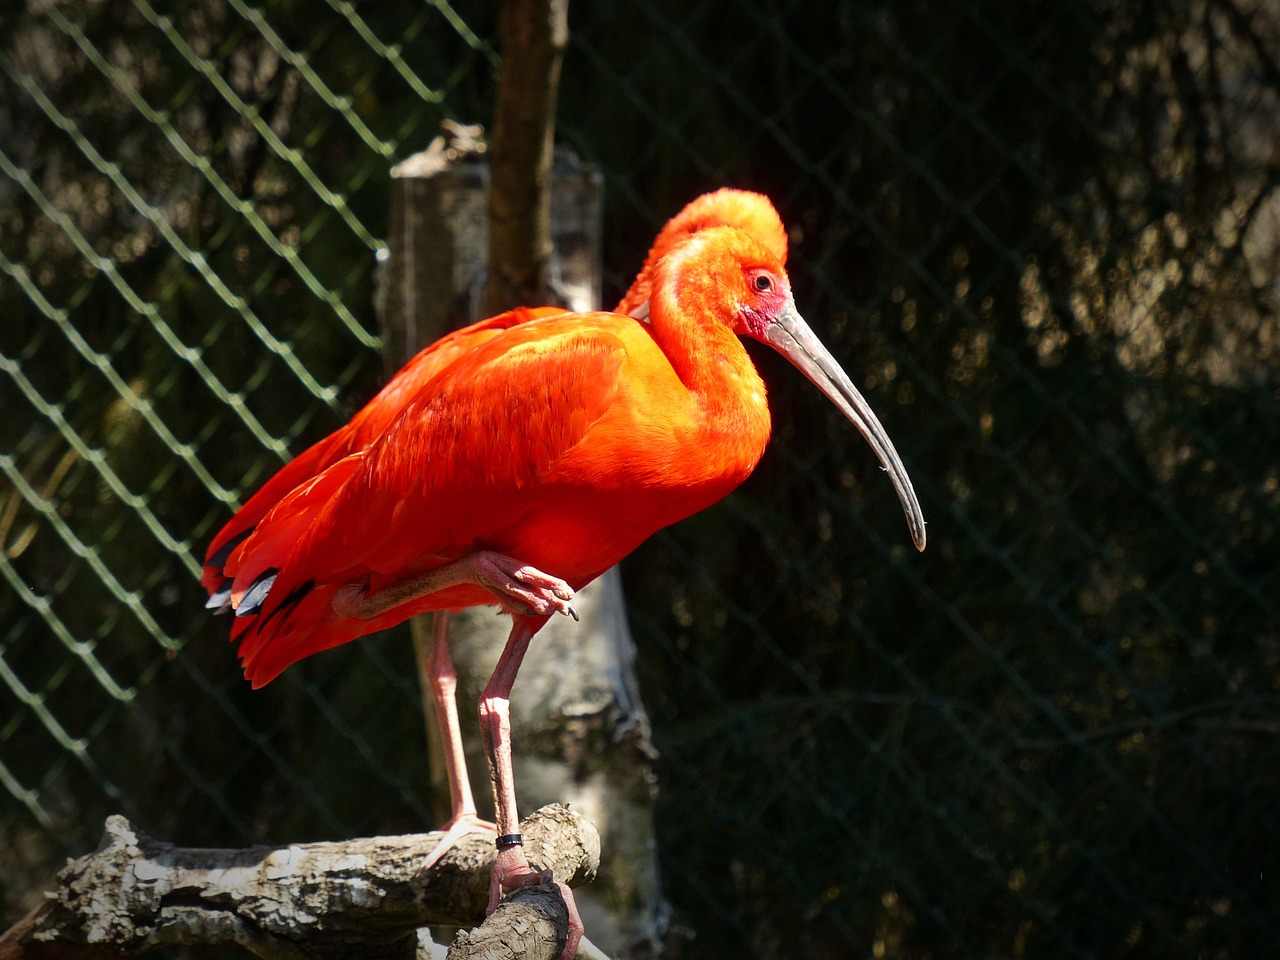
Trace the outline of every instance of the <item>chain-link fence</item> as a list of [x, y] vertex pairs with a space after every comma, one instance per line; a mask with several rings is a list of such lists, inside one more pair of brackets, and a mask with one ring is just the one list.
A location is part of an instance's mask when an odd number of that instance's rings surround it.
[[[776, 413], [772, 451], [741, 493], [650, 542], [624, 565], [645, 693], [661, 752], [658, 836], [665, 886], [692, 956], [1268, 956], [1280, 946], [1280, 614], [1280, 389], [1276, 278], [1280, 247], [1280, 9], [1265, 0], [848, 2], [649, 0], [632, 4], [575, 4], [561, 100], [560, 136], [606, 173], [606, 266], [615, 289], [627, 282], [661, 221], [698, 192], [727, 183], [769, 192], [793, 232], [791, 271], [801, 309], [863, 387], [904, 454], [930, 521], [930, 550], [914, 555], [892, 493], [869, 452], [786, 365], [759, 355]], [[371, 394], [381, 373], [371, 290], [388, 218], [388, 167], [424, 145], [444, 118], [485, 121], [492, 105], [494, 20], [488, 4], [271, 0], [28, 0], [0, 8], [0, 883], [8, 919], [35, 902], [63, 857], [90, 849], [112, 811], [173, 842], [226, 846], [422, 829], [428, 822], [421, 723], [411, 647], [397, 631], [306, 660], [265, 691], [251, 694], [197, 583], [198, 561], [213, 530], [280, 461], [331, 429]]]

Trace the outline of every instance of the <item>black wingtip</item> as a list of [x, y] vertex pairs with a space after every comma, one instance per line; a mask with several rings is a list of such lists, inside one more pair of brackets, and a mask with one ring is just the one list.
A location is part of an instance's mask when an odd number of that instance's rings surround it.
[[206, 557], [203, 566], [216, 569], [220, 571], [224, 568], [227, 561], [234, 550], [254, 533], [256, 527], [251, 527], [233, 536], [214, 553]]
[[263, 620], [261, 626], [265, 627], [268, 622], [282, 612], [291, 611], [302, 599], [315, 588], [315, 580], [308, 580], [295, 587]]
[[235, 610], [236, 617], [242, 617], [257, 614], [261, 609], [279, 573], [278, 568], [269, 568], [260, 574], [242, 596]]

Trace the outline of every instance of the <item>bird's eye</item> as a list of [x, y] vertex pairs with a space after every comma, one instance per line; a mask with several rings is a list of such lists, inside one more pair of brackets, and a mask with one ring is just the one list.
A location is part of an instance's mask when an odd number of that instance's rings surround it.
[[767, 292], [773, 289], [773, 283], [771, 278], [766, 274], [757, 274], [754, 278], [754, 286], [757, 292]]

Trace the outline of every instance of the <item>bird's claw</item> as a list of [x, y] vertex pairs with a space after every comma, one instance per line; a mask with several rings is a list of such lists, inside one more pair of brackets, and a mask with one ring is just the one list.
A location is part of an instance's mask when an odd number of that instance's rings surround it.
[[419, 869], [419, 873], [425, 873], [437, 864], [443, 856], [455, 847], [465, 837], [473, 833], [497, 835], [495, 825], [472, 814], [461, 814], [442, 826], [443, 835], [429, 854]]
[[578, 946], [583, 934], [583, 925], [571, 890], [565, 883], [556, 881], [550, 869], [535, 869], [528, 862], [521, 847], [514, 847], [500, 852], [491, 877], [490, 892], [487, 914], [491, 914], [506, 895], [521, 887], [531, 885], [553, 885], [558, 888], [568, 913], [568, 924], [565, 946], [558, 960], [572, 960], [577, 954]]
[[557, 613], [579, 619], [570, 603], [576, 594], [567, 582], [514, 559], [500, 554], [486, 554], [476, 557], [476, 562], [483, 567], [479, 582], [494, 594], [505, 609], [517, 614], [543, 616]]

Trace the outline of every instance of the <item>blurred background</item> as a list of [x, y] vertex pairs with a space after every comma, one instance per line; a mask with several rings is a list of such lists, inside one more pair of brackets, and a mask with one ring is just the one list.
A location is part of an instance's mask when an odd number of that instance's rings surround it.
[[[557, 137], [604, 172], [606, 303], [616, 302], [664, 220], [700, 192], [730, 184], [769, 193], [790, 228], [797, 304], [869, 398], [904, 456], [929, 520], [929, 551], [914, 553], [894, 494], [866, 444], [784, 361], [753, 349], [771, 391], [776, 436], [758, 472], [727, 502], [656, 537], [622, 566], [657, 750], [657, 846], [681, 955], [695, 957], [1252, 957], [1280, 949], [1280, 366], [1280, 6], [1268, 0], [1063, 0], [872, 0], [815, 4], [791, 0], [573, 3]], [[410, 831], [428, 826], [425, 750], [411, 644], [399, 630], [303, 661], [262, 692], [251, 693], [196, 580], [205, 545], [235, 506], [283, 461], [340, 424], [382, 380], [373, 268], [387, 238], [390, 166], [426, 146], [443, 119], [486, 122], [493, 108], [495, 19], [490, 3], [324, 0], [24, 0], [0, 9], [0, 928], [36, 903], [65, 858], [93, 849], [109, 812], [179, 845], [235, 846]]]

